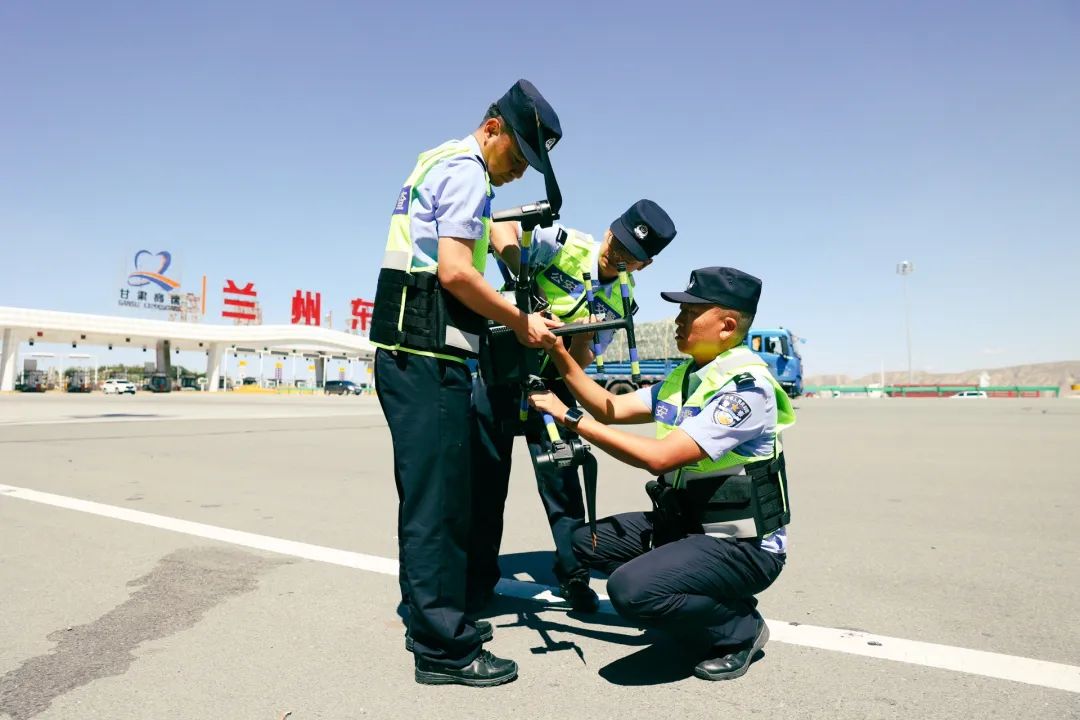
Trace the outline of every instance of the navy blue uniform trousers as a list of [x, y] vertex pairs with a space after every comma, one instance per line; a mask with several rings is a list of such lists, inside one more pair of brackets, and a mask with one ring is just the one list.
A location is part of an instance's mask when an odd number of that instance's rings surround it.
[[467, 558], [471, 526], [472, 477], [470, 460], [473, 419], [471, 407], [472, 378], [465, 364], [399, 351], [376, 350], [375, 377], [378, 397], [392, 436], [395, 480], [398, 496], [399, 579], [403, 600], [409, 607], [409, 627], [417, 656], [446, 667], [464, 667], [477, 657], [482, 643], [473, 623], [466, 618], [467, 582]]
[[579, 527], [573, 535], [573, 549], [584, 565], [610, 575], [607, 586], [610, 601], [620, 615], [644, 626], [657, 628], [687, 639], [706, 637], [719, 651], [752, 643], [762, 619], [756, 608], [755, 595], [770, 586], [783, 568], [785, 557], [761, 549], [758, 540], [717, 539], [703, 534], [691, 534], [650, 549], [654, 532], [653, 512], [637, 512], [616, 515], [597, 521], [598, 543], [594, 550], [588, 526]]
[[[520, 386], [489, 387], [478, 375], [474, 382], [474, 400], [477, 423], [473, 457], [478, 496], [474, 502], [475, 540], [470, 550], [470, 583], [477, 588], [492, 591], [500, 576], [498, 558], [503, 530], [503, 514], [511, 469], [514, 433], [506, 429], [504, 422], [517, 420], [520, 406]], [[572, 547], [573, 532], [586, 517], [577, 468], [538, 468], [533, 466], [539, 492], [555, 545], [555, 574], [561, 582], [575, 576], [587, 578], [588, 571], [575, 556]], [[526, 426], [526, 436], [531, 458], [541, 449], [540, 440], [546, 433], [539, 415], [531, 410]], [[570, 407], [577, 402], [561, 380], [547, 380], [548, 387]]]

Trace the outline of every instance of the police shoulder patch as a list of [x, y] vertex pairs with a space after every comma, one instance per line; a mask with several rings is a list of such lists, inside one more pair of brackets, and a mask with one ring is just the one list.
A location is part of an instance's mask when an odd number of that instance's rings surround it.
[[727, 427], [736, 427], [746, 420], [751, 414], [751, 410], [747, 402], [736, 393], [722, 393], [717, 396], [718, 402], [713, 414], [713, 419], [717, 424]]

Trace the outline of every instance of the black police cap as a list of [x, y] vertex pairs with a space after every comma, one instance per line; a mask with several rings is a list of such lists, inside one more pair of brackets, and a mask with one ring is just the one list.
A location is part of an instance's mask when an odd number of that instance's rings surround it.
[[496, 103], [502, 117], [513, 131], [519, 147], [528, 164], [542, 173], [548, 172], [542, 158], [547, 153], [541, 150], [541, 139], [545, 146], [545, 150], [549, 152], [563, 136], [559, 119], [553, 108], [531, 82], [520, 78]]
[[697, 269], [691, 272], [690, 280], [685, 291], [677, 292], [662, 292], [661, 297], [668, 302], [698, 304], [711, 304], [752, 314], [756, 313], [761, 291], [762, 283], [760, 279], [734, 268], [716, 266]]
[[610, 229], [613, 234], [637, 260], [644, 261], [655, 256], [673, 240], [676, 234], [676, 229], [670, 216], [656, 203], [643, 198], [633, 205], [611, 224]]

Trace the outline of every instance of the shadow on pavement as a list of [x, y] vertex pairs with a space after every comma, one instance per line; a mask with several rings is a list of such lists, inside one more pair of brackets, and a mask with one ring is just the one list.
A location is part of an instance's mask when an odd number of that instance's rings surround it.
[[[599, 675], [613, 684], [627, 686], [643, 686], [664, 684], [683, 680], [692, 676], [694, 666], [704, 659], [705, 652], [692, 646], [682, 645], [673, 640], [666, 639], [631, 655], [619, 659], [600, 669]], [[751, 660], [751, 664], [757, 663], [766, 656], [764, 650], [759, 650]]]
[[[509, 622], [496, 622], [495, 628], [523, 627], [535, 631], [541, 643], [529, 650], [534, 654], [573, 651], [584, 665], [588, 666], [588, 660], [582, 648], [572, 640], [555, 640], [552, 632], [641, 649], [599, 668], [598, 674], [612, 684], [627, 686], [648, 686], [678, 682], [693, 676], [693, 667], [704, 658], [708, 651], [700, 643], [672, 638], [667, 634], [641, 627], [618, 616], [605, 613], [588, 614], [571, 611], [566, 606], [541, 599], [529, 599], [496, 595], [477, 617], [496, 618], [513, 614], [517, 618]], [[526, 552], [500, 556], [499, 560], [503, 578], [512, 579], [517, 575], [526, 574], [532, 582], [558, 586], [552, 567], [552, 554], [548, 552]], [[397, 612], [403, 623], [407, 622], [408, 608], [399, 604]], [[604, 628], [639, 629], [637, 634], [609, 630]], [[564, 617], [588, 624], [584, 627], [559, 620]], [[761, 650], [752, 661], [758, 662], [765, 654]]]
[[639, 651], [614, 661], [599, 670], [599, 675], [612, 684], [627, 686], [643, 686], [664, 684], [681, 681], [691, 676], [694, 665], [702, 660], [702, 655], [698, 650], [680, 644], [669, 638], [665, 637]]

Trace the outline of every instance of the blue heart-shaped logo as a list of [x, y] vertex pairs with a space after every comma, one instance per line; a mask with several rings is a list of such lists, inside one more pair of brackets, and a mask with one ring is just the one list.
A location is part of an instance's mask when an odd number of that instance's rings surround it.
[[[158, 252], [156, 255], [146, 250], [141, 250], [136, 253], [134, 260], [134, 264], [136, 272], [149, 272], [164, 275], [171, 264], [171, 254], [166, 251]], [[159, 262], [155, 263], [153, 258], [160, 258]]]
[[161, 251], [156, 254], [146, 250], [139, 250], [134, 257], [134, 270], [129, 274], [128, 285], [135, 287], [142, 287], [153, 283], [165, 291], [175, 290], [179, 285], [178, 281], [168, 277], [165, 274], [171, 264], [171, 254], [166, 251]]

